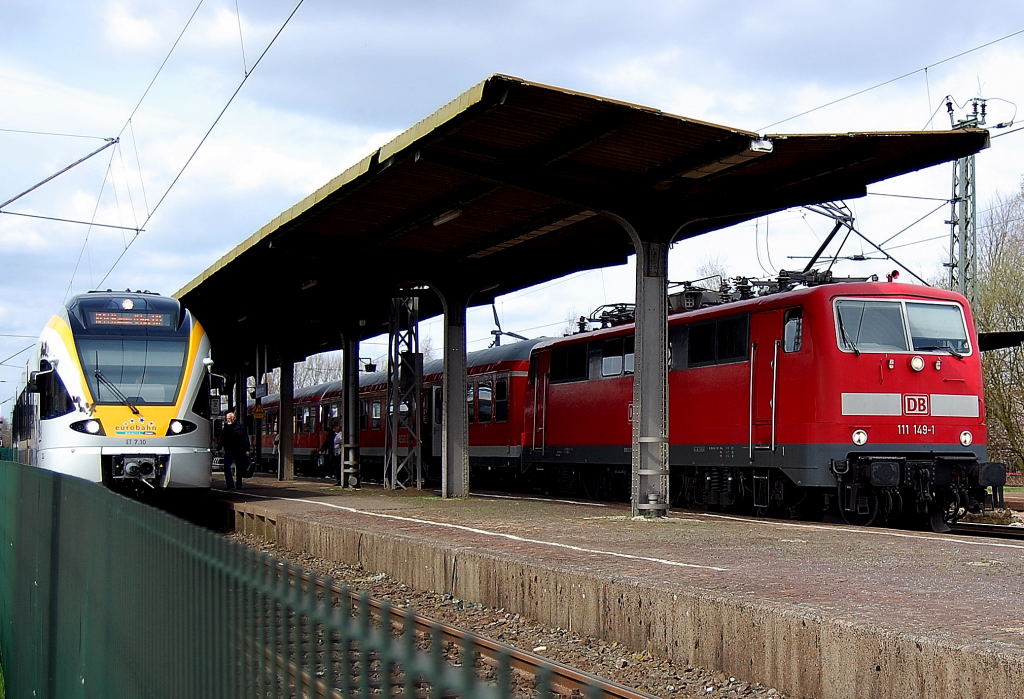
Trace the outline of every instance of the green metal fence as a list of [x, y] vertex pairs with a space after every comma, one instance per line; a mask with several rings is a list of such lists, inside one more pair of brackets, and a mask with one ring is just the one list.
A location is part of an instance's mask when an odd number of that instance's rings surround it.
[[0, 464], [0, 652], [6, 696], [54, 698], [93, 697], [203, 697], [414, 696], [428, 690], [430, 696], [507, 697], [508, 679], [487, 684], [473, 676], [473, 661], [456, 668], [443, 658], [439, 635], [427, 650], [419, 648], [411, 628], [399, 637], [370, 619], [365, 600], [356, 606], [314, 588], [302, 572], [144, 504], [117, 496], [99, 485], [7, 462]]

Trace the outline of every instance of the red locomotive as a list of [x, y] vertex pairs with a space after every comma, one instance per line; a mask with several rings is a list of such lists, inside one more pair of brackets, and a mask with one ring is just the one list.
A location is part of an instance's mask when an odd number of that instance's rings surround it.
[[[902, 514], [941, 530], [964, 513], [998, 504], [1006, 477], [1003, 464], [986, 462], [986, 432], [980, 356], [970, 308], [962, 295], [938, 289], [894, 283], [864, 282], [822, 285], [710, 305], [700, 290], [673, 295], [675, 312], [668, 317], [670, 481], [675, 505], [818, 516], [831, 509], [853, 524], [889, 521]], [[468, 396], [470, 457], [475, 473], [497, 469], [550, 489], [562, 486], [582, 487], [593, 496], [620, 497], [629, 492], [634, 328], [621, 314], [605, 314], [605, 328], [555, 339], [525, 341], [468, 355]], [[385, 377], [380, 373], [361, 376], [361, 450], [364, 466], [382, 462]], [[441, 363], [433, 361], [424, 368], [424, 456], [433, 469], [439, 468]], [[313, 390], [336, 398], [310, 403], [319, 409], [315, 429], [322, 429], [341, 394], [337, 382]], [[273, 400], [264, 403], [270, 414], [276, 410]]]

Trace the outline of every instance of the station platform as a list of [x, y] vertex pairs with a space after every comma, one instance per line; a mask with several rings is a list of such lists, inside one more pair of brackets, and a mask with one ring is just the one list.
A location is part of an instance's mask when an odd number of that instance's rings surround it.
[[1024, 545], [1012, 541], [877, 528], [867, 529], [674, 511], [668, 519], [632, 519], [627, 506], [528, 498], [474, 496], [464, 500], [444, 500], [431, 491], [343, 490], [312, 479], [286, 482], [256, 476], [240, 491], [223, 491], [218, 480], [210, 500], [232, 511], [236, 529], [272, 540], [289, 549], [385, 573], [415, 588], [450, 593], [458, 598], [525, 615], [549, 625], [599, 637], [780, 689], [795, 697], [1024, 697]]

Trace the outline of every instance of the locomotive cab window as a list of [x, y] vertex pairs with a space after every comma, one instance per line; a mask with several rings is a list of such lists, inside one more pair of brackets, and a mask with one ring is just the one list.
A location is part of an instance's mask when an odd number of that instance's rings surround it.
[[953, 303], [929, 303], [887, 300], [840, 299], [835, 302], [836, 332], [840, 349], [850, 352], [953, 352], [959, 354], [969, 353], [970, 349], [962, 308]]
[[71, 398], [56, 370], [48, 361], [44, 360], [40, 362], [40, 373], [36, 381], [39, 398], [40, 419], [47, 420], [65, 415], [73, 411], [75, 407]]
[[969, 353], [970, 349], [963, 315], [959, 306], [955, 305], [928, 303], [915, 303], [907, 302], [906, 306], [908, 322], [914, 351], [951, 351], [961, 354]]

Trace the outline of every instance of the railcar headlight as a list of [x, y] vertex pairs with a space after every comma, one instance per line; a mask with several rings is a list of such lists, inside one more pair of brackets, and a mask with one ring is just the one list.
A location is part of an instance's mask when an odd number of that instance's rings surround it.
[[89, 419], [70, 424], [70, 428], [76, 431], [87, 434], [101, 436], [105, 434], [101, 423], [95, 419]]
[[169, 423], [166, 435], [169, 436], [174, 436], [188, 433], [197, 429], [197, 425], [191, 422], [183, 420], [172, 419]]
[[861, 446], [867, 443], [868, 439], [868, 435], [866, 431], [862, 429], [856, 429], [852, 434], [852, 441], [856, 446]]
[[965, 447], [970, 446], [973, 442], [973, 436], [971, 432], [967, 430], [965, 430], [960, 433], [960, 443]]
[[925, 367], [925, 362], [924, 358], [919, 355], [916, 355], [911, 358], [909, 363], [912, 370], [918, 372], [922, 371]]

